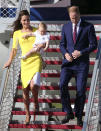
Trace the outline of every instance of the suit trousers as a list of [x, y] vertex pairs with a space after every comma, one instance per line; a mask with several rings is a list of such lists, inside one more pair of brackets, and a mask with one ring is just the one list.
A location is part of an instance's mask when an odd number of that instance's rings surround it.
[[69, 67], [62, 67], [60, 77], [60, 91], [61, 97], [62, 107], [62, 111], [66, 112], [70, 114], [73, 113], [71, 105], [70, 96], [68, 89], [68, 84], [72, 77], [74, 75], [76, 82], [76, 92], [75, 107], [75, 113], [78, 118], [81, 117], [82, 117], [83, 113], [84, 106], [86, 97], [85, 93], [86, 89], [87, 78], [88, 76], [89, 66], [84, 67], [86, 68], [75, 68], [77, 69], [73, 68], [73, 69]]

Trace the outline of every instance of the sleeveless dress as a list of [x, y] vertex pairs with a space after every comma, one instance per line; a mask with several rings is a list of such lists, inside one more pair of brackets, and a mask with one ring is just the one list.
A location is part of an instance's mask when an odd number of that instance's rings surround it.
[[[21, 76], [22, 84], [23, 88], [26, 88], [29, 84], [32, 79], [37, 72], [41, 73], [42, 69], [42, 61], [41, 57], [39, 53], [34, 53], [30, 55], [31, 56], [26, 59], [25, 60], [21, 59]], [[17, 49], [18, 44], [20, 45], [22, 53], [22, 56], [26, 54], [28, 52], [33, 48], [33, 43], [34, 43], [36, 38], [34, 36], [30, 37], [29, 37], [26, 39], [22, 38], [23, 35], [29, 32], [23, 32], [20, 30], [18, 30], [14, 32], [13, 37], [13, 44], [12, 48]], [[36, 28], [33, 28], [33, 32], [37, 31], [36, 30]]]

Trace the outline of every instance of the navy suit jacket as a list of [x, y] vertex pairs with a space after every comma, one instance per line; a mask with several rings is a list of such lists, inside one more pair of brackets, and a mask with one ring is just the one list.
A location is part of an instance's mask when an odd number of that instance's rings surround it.
[[[81, 21], [79, 29], [77, 36], [76, 42], [74, 45], [73, 39], [72, 24], [72, 23], [70, 20], [66, 25], [65, 23], [62, 29], [62, 36], [60, 44], [60, 49], [64, 57], [62, 64], [62, 66], [74, 66], [79, 64], [80, 67], [80, 63], [82, 67], [82, 65], [89, 66], [89, 53], [96, 49], [97, 47], [97, 41], [95, 33], [95, 30], [93, 24], [87, 22], [81, 19]], [[80, 51], [82, 55], [78, 58], [74, 60], [71, 62], [68, 61], [65, 57], [65, 53], [69, 53], [71, 55], [74, 50], [76, 50]]]

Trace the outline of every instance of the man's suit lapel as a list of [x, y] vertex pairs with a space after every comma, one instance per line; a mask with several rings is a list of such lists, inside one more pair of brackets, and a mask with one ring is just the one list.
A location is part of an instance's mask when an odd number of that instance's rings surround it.
[[83, 28], [82, 24], [83, 25], [82, 21], [81, 21], [78, 33], [76, 40], [76, 44], [78, 42], [83, 29]]
[[[76, 43], [74, 45], [73, 37], [72, 24], [72, 22], [70, 20], [67, 32], [67, 35], [70, 37], [71, 41], [71, 45], [72, 43], [74, 47], [78, 42], [83, 29], [83, 24], [82, 19], [81, 21], [78, 33], [76, 40]], [[69, 34], [68, 35], [68, 33], [69, 33]]]
[[72, 28], [72, 22], [70, 22], [69, 25], [68, 32], [69, 32], [68, 36], [69, 36], [71, 40], [71, 45], [72, 43], [74, 47], [73, 35]]
[[82, 27], [83, 24], [81, 19], [81, 21], [78, 33], [76, 40], [76, 43], [74, 45], [73, 37], [72, 24], [72, 22], [69, 23], [69, 25], [68, 29], [69, 35], [71, 39], [71, 43], [72, 43], [74, 47], [78, 42], [83, 29], [83, 25]]

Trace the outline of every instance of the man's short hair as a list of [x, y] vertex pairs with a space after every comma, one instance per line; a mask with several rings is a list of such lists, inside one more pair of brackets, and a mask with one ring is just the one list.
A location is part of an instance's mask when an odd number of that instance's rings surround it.
[[72, 12], [76, 12], [76, 13], [80, 14], [79, 7], [77, 6], [69, 6], [68, 8], [67, 6], [68, 13]]

